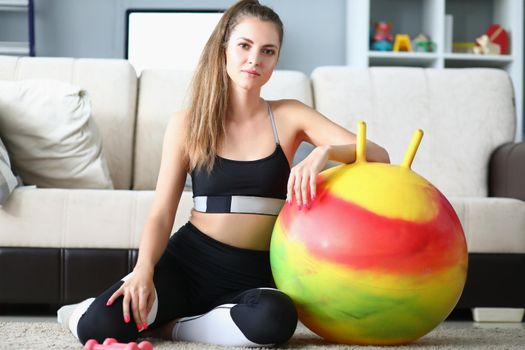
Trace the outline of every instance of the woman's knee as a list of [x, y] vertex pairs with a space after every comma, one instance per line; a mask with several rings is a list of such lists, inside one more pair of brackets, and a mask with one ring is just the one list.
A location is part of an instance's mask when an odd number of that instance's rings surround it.
[[107, 338], [114, 338], [121, 342], [128, 342], [136, 340], [139, 331], [135, 328], [134, 322], [125, 323], [122, 316], [122, 303], [116, 303], [109, 307], [104, 304], [100, 297], [97, 299], [80, 319], [77, 326], [77, 333], [80, 341], [83, 345], [90, 339], [94, 339], [101, 344]]
[[252, 302], [245, 304], [238, 304], [231, 309], [231, 315], [233, 320], [249, 340], [258, 344], [279, 344], [284, 343], [292, 337], [296, 329], [298, 318], [295, 306], [291, 298], [282, 292], [274, 289], [258, 289], [258, 293], [252, 300]]

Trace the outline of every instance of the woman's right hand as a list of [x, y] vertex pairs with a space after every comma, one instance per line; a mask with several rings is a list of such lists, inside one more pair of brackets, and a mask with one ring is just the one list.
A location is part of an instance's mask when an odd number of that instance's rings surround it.
[[133, 317], [139, 331], [144, 330], [148, 328], [148, 322], [147, 317], [155, 300], [155, 291], [153, 281], [153, 269], [136, 266], [131, 275], [118, 290], [114, 292], [107, 302], [106, 306], [111, 306], [115, 300], [121, 296], [123, 296], [123, 306], [122, 304], [124, 321], [126, 323], [130, 323], [130, 310], [132, 311]]

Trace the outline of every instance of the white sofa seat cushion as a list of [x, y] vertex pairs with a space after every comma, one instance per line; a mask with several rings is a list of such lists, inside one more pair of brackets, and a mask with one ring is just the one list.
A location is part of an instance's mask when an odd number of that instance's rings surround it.
[[451, 197], [449, 199], [459, 217], [463, 227], [467, 241], [468, 250], [472, 253], [525, 253], [525, 202], [516, 199], [508, 198], [499, 198], [491, 197], [487, 198], [479, 197]]
[[[0, 247], [78, 248], [121, 249], [139, 248], [141, 234], [154, 197], [154, 191], [106, 190], [37, 189], [28, 187], [18, 187], [12, 194], [5, 206], [0, 211]], [[182, 196], [174, 225], [174, 230], [187, 222], [193, 203], [190, 192], [184, 192]]]
[[[37, 189], [19, 186], [12, 194], [9, 200], [0, 212], [0, 221], [2, 225], [0, 232], [0, 246], [9, 247], [87, 248], [116, 248], [125, 249], [138, 248], [142, 231], [154, 197], [154, 191]], [[481, 198], [453, 197], [450, 200], [461, 222], [466, 236], [469, 253], [518, 253], [525, 254], [525, 202], [516, 199], [500, 198]], [[172, 232], [188, 221], [193, 204], [191, 191], [183, 191]], [[87, 211], [91, 213], [88, 218], [84, 215]]]

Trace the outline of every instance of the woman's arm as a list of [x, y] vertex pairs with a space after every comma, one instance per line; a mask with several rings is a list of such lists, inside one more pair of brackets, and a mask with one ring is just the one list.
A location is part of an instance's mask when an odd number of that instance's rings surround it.
[[184, 119], [183, 112], [179, 112], [172, 117], [168, 124], [164, 138], [161, 164], [158, 176], [154, 200], [147, 220], [144, 228], [139, 249], [139, 253], [136, 268], [143, 268], [152, 271], [155, 265], [159, 260], [165, 249], [169, 239], [175, 216], [185, 183], [188, 163], [183, 153], [184, 139], [183, 133], [184, 131], [183, 125]]
[[[356, 135], [343, 127], [333, 122], [322, 114], [298, 101], [294, 101], [293, 104], [298, 116], [297, 121], [298, 127], [303, 135], [302, 141], [308, 142], [316, 146], [330, 146], [328, 150], [329, 154], [329, 160], [337, 161], [343, 163], [351, 163], [355, 161], [355, 153]], [[390, 163], [388, 152], [384, 148], [367, 139], [366, 150], [366, 157], [368, 161]]]
[[133, 318], [139, 330], [147, 328], [147, 316], [155, 300], [153, 280], [154, 267], [162, 255], [169, 239], [175, 216], [185, 182], [188, 163], [184, 155], [184, 132], [185, 112], [179, 112], [170, 119], [164, 137], [161, 163], [153, 203], [142, 234], [138, 259], [132, 275], [108, 300], [109, 307], [117, 297], [123, 296], [123, 322], [130, 323], [130, 308], [133, 312]]
[[[316, 146], [310, 155], [292, 169], [288, 184], [288, 202], [295, 201], [299, 207], [308, 207], [310, 201], [314, 199], [316, 194], [316, 176], [324, 167], [329, 159], [343, 163], [351, 163], [355, 161], [356, 153], [356, 135], [330, 120], [320, 113], [298, 101], [287, 101], [287, 114], [293, 118], [296, 132], [299, 136], [300, 142], [305, 141]], [[368, 161], [390, 163], [389, 154], [384, 148], [367, 139], [366, 144], [366, 157]]]

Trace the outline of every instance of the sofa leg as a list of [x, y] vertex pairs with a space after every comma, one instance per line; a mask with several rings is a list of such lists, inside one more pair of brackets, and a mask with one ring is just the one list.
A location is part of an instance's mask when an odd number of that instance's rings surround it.
[[525, 312], [525, 308], [472, 308], [473, 320], [476, 322], [521, 322], [523, 318]]

